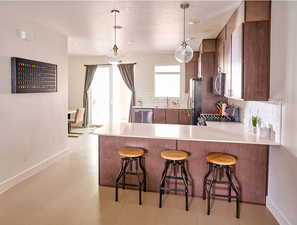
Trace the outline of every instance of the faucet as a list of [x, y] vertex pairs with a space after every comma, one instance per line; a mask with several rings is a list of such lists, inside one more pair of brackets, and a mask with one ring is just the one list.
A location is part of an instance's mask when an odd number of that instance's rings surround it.
[[169, 97], [167, 95], [166, 100], [166, 106], [168, 109], [169, 105]]

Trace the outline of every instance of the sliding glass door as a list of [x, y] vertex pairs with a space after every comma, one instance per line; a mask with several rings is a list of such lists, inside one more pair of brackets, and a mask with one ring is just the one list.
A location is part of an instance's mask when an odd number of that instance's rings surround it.
[[124, 82], [118, 69], [117, 66], [101, 66], [98, 67], [91, 85], [89, 95], [89, 112], [90, 124], [100, 124], [105, 125], [111, 122], [128, 122], [131, 93]]
[[103, 67], [98, 67], [91, 85], [89, 96], [90, 96], [90, 102], [91, 104], [89, 105], [90, 109], [89, 110], [90, 114], [89, 116], [90, 120], [90, 124], [104, 124], [102, 125], [109, 123], [109, 121], [112, 121], [112, 67], [110, 66], [105, 66]]

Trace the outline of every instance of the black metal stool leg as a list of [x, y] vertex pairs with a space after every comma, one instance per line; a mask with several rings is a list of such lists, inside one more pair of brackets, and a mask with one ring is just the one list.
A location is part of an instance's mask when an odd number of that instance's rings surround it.
[[124, 190], [126, 186], [126, 172], [128, 165], [132, 164], [131, 163], [131, 159], [127, 158], [129, 159], [124, 159], [128, 161], [126, 161], [126, 166], [124, 167], [124, 171], [122, 181], [123, 179], [122, 184], [122, 189]]
[[139, 157], [137, 162], [137, 158], [135, 161], [136, 165], [136, 172], [138, 180], [138, 184], [139, 198], [139, 205], [143, 204], [142, 203], [142, 188], [143, 182], [141, 178], [141, 174], [139, 173], [138, 172], [138, 162], [140, 162], [140, 157]]
[[229, 166], [226, 170], [226, 174], [229, 182], [230, 182], [230, 185], [232, 189], [235, 193], [236, 197], [236, 217], [239, 218], [240, 216], [240, 196], [239, 191], [234, 184], [232, 178], [232, 174], [231, 169]]
[[231, 184], [229, 184], [228, 191], [228, 201], [231, 202], [231, 193], [232, 195], [231, 188]]
[[127, 168], [127, 164], [126, 160], [122, 159], [121, 160], [121, 169], [116, 179], [116, 186], [115, 197], [115, 201], [118, 201], [118, 187], [120, 179], [123, 177], [126, 166]]
[[207, 199], [206, 198], [206, 186], [208, 178], [212, 171], [212, 164], [208, 163], [208, 171], [206, 175], [204, 176], [203, 187], [203, 200]]
[[211, 193], [212, 188], [214, 180], [211, 180], [209, 186], [209, 190], [207, 190], [207, 215], [210, 215], [210, 207]]
[[143, 163], [142, 165], [143, 161], [143, 157], [139, 157], [139, 167], [141, 168], [143, 175], [143, 191], [146, 192], [146, 187], [147, 189], [146, 184], [147, 186], [146, 181], [146, 170], [144, 168]]
[[212, 170], [213, 175], [212, 179], [210, 181], [209, 186], [207, 192], [207, 215], [210, 215], [210, 209], [211, 207], [210, 202], [212, 195], [211, 191], [212, 193], [213, 184], [215, 184], [217, 182], [218, 170], [217, 166], [213, 165], [211, 165], [212, 167], [211, 172]]
[[159, 208], [162, 208], [162, 195], [164, 194], [165, 178], [166, 177], [169, 165], [169, 161], [166, 160], [165, 165], [165, 167], [163, 171], [160, 183], [160, 193], [159, 204]]
[[186, 205], [185, 208], [187, 212], [189, 210], [188, 203], [188, 177], [185, 167], [185, 162], [183, 162], [185, 161], [181, 162], [181, 174], [185, 187], [185, 203]]

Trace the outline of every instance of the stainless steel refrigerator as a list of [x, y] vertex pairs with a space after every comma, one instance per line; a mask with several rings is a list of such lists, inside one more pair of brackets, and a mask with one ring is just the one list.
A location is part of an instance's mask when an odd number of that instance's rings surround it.
[[197, 125], [197, 121], [200, 116], [200, 115], [202, 112], [202, 105], [203, 79], [201, 78], [194, 78], [190, 80], [190, 96], [192, 111], [192, 123], [193, 125]]

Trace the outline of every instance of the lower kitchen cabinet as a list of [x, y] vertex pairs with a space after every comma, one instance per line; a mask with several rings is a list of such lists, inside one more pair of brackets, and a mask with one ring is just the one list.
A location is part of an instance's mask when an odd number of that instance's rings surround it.
[[171, 109], [153, 108], [155, 109], [149, 108], [134, 108], [133, 111], [133, 120], [131, 120], [135, 123], [145, 123], [166, 124], [178, 124], [191, 125], [192, 123], [192, 110], [190, 109]]
[[179, 111], [179, 124], [189, 125], [192, 124], [192, 110], [188, 109], [182, 109], [180, 110]]
[[177, 109], [166, 109], [166, 124], [179, 124], [179, 111], [181, 110]]
[[164, 109], [155, 108], [154, 110], [153, 123], [161, 124], [165, 124], [166, 122], [166, 110]]
[[181, 124], [190, 125], [192, 122], [191, 118], [192, 116], [192, 110], [188, 109], [163, 109], [155, 108], [154, 110], [153, 123], [162, 124]]

